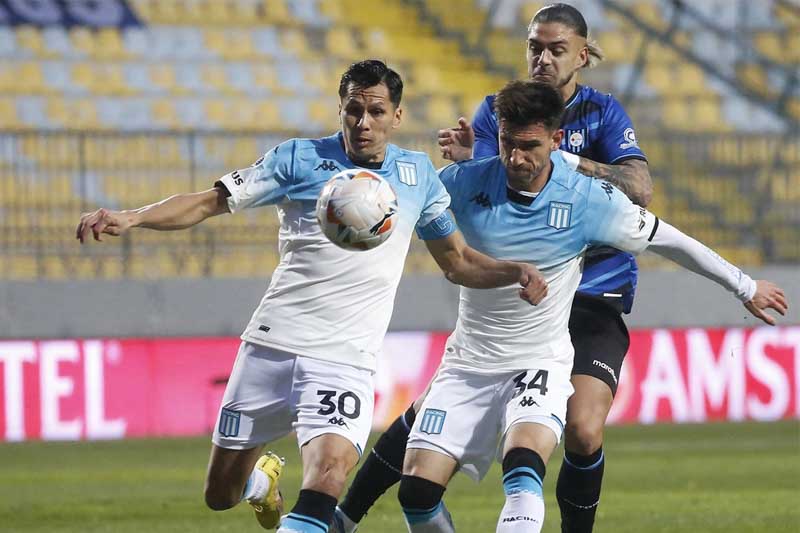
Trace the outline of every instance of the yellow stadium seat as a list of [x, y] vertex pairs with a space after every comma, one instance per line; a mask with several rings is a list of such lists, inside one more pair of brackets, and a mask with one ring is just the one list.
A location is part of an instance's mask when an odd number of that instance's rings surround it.
[[205, 86], [212, 88], [219, 93], [225, 95], [235, 95], [239, 93], [234, 87], [230, 85], [227, 74], [223, 66], [219, 63], [213, 63], [211, 64], [207, 64], [202, 67], [202, 78]]
[[105, 59], [110, 59], [114, 60], [125, 59], [128, 55], [125, 49], [120, 32], [117, 28], [106, 27], [98, 30], [96, 37], [96, 53], [98, 57]]
[[332, 27], [325, 33], [325, 48], [327, 52], [337, 57], [352, 61], [363, 56], [362, 48], [357, 44], [353, 29], [342, 27]]
[[50, 91], [45, 82], [40, 63], [36, 62], [23, 62], [18, 65], [17, 76], [17, 87], [21, 94], [42, 94]]
[[293, 16], [292, 16], [283, 0], [263, 0], [262, 7], [265, 19], [269, 23], [279, 25], [285, 25], [292, 24], [296, 22]]
[[172, 65], [167, 63], [152, 64], [149, 69], [150, 80], [157, 86], [174, 94], [181, 94], [187, 91], [177, 84], [176, 80], [175, 71]]
[[45, 58], [52, 57], [55, 55], [47, 49], [44, 42], [41, 31], [34, 26], [22, 25], [17, 27], [15, 31], [17, 42], [21, 47], [31, 53], [38, 58]]
[[281, 33], [281, 43], [284, 49], [292, 53], [300, 59], [308, 60], [315, 59], [315, 55], [309, 45], [307, 37], [303, 34], [302, 30], [294, 28], [285, 28]]
[[456, 105], [453, 97], [441, 96], [433, 96], [429, 98], [427, 108], [427, 116], [428, 122], [438, 129], [455, 126], [460, 115], [459, 110]]
[[5, 129], [18, 129], [22, 127], [22, 125], [17, 115], [15, 101], [9, 98], [0, 98], [0, 124], [2, 124]]
[[70, 40], [74, 49], [79, 51], [84, 54], [89, 58], [94, 58], [98, 56], [101, 51], [95, 33], [91, 30], [85, 27], [77, 26], [69, 30]]

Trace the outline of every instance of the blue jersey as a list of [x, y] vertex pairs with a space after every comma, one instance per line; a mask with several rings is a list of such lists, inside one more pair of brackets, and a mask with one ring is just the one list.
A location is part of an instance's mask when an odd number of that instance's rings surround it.
[[550, 157], [553, 165], [549, 180], [536, 197], [526, 195], [508, 188], [506, 170], [498, 156], [454, 164], [440, 170], [440, 176], [451, 197], [451, 208], [468, 245], [497, 259], [523, 261], [536, 265], [548, 283], [548, 294], [538, 306], [530, 306], [518, 299], [516, 287], [482, 290], [462, 288], [458, 323], [448, 345], [453, 349], [445, 354], [453, 363], [493, 371], [506, 371], [535, 367], [535, 361], [546, 359], [571, 362], [572, 350], [568, 329], [570, 309], [580, 278], [584, 251], [592, 245], [608, 245], [634, 254], [643, 251], [652, 239], [658, 226], [658, 218], [631, 202], [623, 193], [607, 182], [590, 178], [568, 168], [560, 155], [556, 152]]
[[272, 149], [250, 167], [226, 174], [217, 182], [229, 191], [228, 208], [234, 213], [242, 209], [273, 205], [277, 208], [280, 222], [279, 241], [280, 261], [272, 276], [269, 288], [242, 336], [243, 340], [273, 347], [290, 353], [372, 369], [390, 320], [394, 298], [414, 229], [419, 230], [436, 223], [449, 206], [449, 197], [428, 156], [424, 153], [405, 150], [390, 144], [380, 168], [369, 169], [390, 182], [398, 198], [398, 220], [390, 237], [376, 249], [357, 252], [344, 250], [331, 243], [322, 232], [316, 219], [316, 202], [322, 188], [331, 177], [342, 170], [360, 167], [349, 160], [343, 148], [341, 133], [320, 139], [291, 139]]
[[[619, 102], [612, 95], [600, 93], [591, 87], [578, 85], [574, 94], [565, 104], [566, 109], [562, 125], [564, 132], [561, 149], [604, 164], [616, 164], [629, 159], [647, 160], [638, 145], [632, 123]], [[633, 256], [605, 247], [599, 247], [588, 251], [582, 280], [578, 291], [605, 298], [612, 303], [621, 303], [623, 312], [630, 312], [637, 280], [637, 267]], [[475, 159], [496, 156], [499, 152], [497, 119], [493, 107], [495, 95], [488, 95], [478, 108], [473, 119], [476, 140], [473, 153]]]

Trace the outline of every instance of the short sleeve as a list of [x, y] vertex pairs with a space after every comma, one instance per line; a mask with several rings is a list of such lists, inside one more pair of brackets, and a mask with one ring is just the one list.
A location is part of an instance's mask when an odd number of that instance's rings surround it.
[[421, 228], [426, 226], [445, 212], [448, 208], [450, 204], [450, 197], [432, 164], [429, 159], [426, 158], [427, 187], [425, 199], [423, 205], [416, 227]]
[[288, 141], [277, 146], [268, 152], [251, 166], [245, 169], [236, 170], [221, 177], [216, 183], [225, 187], [230, 195], [227, 200], [230, 211], [235, 212], [243, 209], [280, 203], [287, 198], [294, 179], [293, 173], [294, 141]]
[[495, 156], [499, 154], [498, 129], [497, 123], [492, 106], [493, 98], [487, 96], [481, 103], [474, 114], [472, 125], [475, 135], [475, 143], [473, 149], [473, 158], [477, 159]]
[[608, 182], [599, 180], [593, 179], [589, 189], [588, 203], [584, 223], [586, 240], [588, 244], [608, 245], [621, 250], [634, 254], [640, 253], [648, 247], [656, 232], [659, 223], [657, 217], [645, 209], [634, 204], [620, 191]]
[[609, 95], [609, 101], [602, 119], [601, 126], [598, 132], [598, 138], [594, 147], [596, 159], [606, 164], [612, 164], [627, 159], [638, 159], [647, 160], [638, 143], [632, 121], [618, 101]]

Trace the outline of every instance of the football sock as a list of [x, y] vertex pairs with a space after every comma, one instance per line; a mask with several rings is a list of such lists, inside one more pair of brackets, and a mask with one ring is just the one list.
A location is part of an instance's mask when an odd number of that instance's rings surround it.
[[403, 415], [399, 416], [381, 436], [357, 473], [353, 482], [339, 508], [354, 523], [360, 522], [372, 506], [385, 492], [389, 488], [400, 481], [407, 440], [416, 415], [412, 404]]
[[590, 455], [584, 456], [566, 451], [557, 482], [556, 494], [561, 514], [561, 529], [563, 533], [588, 533], [592, 532], [596, 512], [600, 497], [604, 466], [604, 456], [602, 447]]
[[334, 517], [332, 525], [335, 524], [338, 529], [331, 528], [331, 531], [337, 531], [343, 533], [355, 533], [358, 524], [354, 522], [337, 506]]
[[403, 475], [397, 497], [402, 507], [409, 533], [454, 533], [455, 531], [450, 515], [442, 501], [442, 497], [446, 487], [420, 477]]
[[281, 520], [280, 526], [276, 532], [280, 533], [327, 533], [329, 525], [333, 517], [337, 499], [327, 494], [307, 489], [302, 489], [299, 494], [297, 502], [288, 515]]
[[259, 469], [254, 469], [251, 473], [246, 483], [241, 500], [244, 501], [258, 501], [264, 498], [268, 491], [270, 486], [270, 481], [266, 473]]
[[545, 465], [540, 456], [532, 450], [525, 448], [514, 448], [507, 453], [503, 461], [503, 486], [506, 497], [504, 506], [499, 517], [496, 530], [497, 533], [540, 533], [544, 521], [545, 509], [542, 493], [542, 483], [545, 473]]

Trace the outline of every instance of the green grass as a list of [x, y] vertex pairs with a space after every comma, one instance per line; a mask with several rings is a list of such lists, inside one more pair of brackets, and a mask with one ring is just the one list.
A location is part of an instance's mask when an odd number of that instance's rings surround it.
[[[603, 497], [596, 532], [800, 532], [800, 422], [791, 421], [767, 424], [724, 424], [609, 428], [606, 439], [607, 463]], [[202, 499], [202, 485], [209, 448], [208, 439], [174, 439], [166, 440], [137, 440], [91, 443], [29, 443], [0, 445], [0, 532], [237, 532], [259, 530], [246, 504], [220, 514], [205, 509]], [[503, 500], [497, 464], [480, 486], [458, 474], [445, 495], [459, 533], [492, 532]], [[379, 502], [362, 524], [362, 532], [405, 532], [394, 489]], [[289, 460], [281, 487], [291, 505], [299, 487], [300, 473], [296, 444], [290, 438], [270, 446]], [[545, 487], [547, 515], [544, 531], [559, 532], [554, 490], [561, 452], [557, 452], [549, 464]]]

